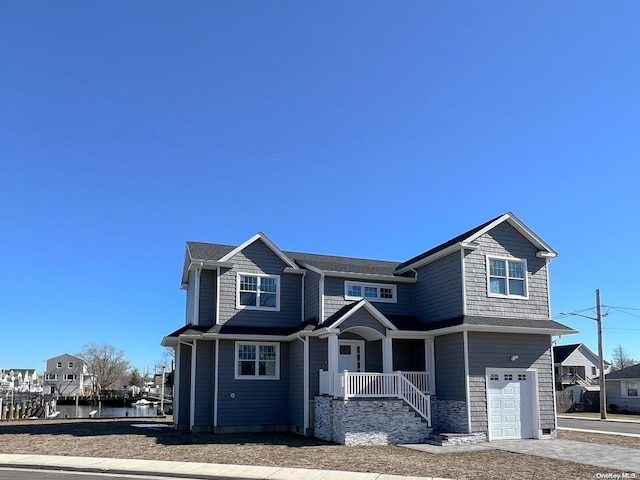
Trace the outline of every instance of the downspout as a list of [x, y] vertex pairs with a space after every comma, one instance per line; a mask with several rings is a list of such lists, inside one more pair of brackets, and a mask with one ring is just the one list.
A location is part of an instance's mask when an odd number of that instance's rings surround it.
[[190, 396], [190, 426], [189, 430], [192, 431], [195, 423], [195, 402], [196, 390], [195, 386], [196, 374], [197, 361], [196, 359], [197, 341], [198, 340], [194, 339], [192, 348], [191, 357], [191, 373]]
[[305, 320], [305, 280], [307, 272], [306, 270], [305, 270], [302, 275], [301, 296], [301, 316], [303, 323]]
[[194, 324], [199, 326], [199, 313], [200, 307], [199, 303], [200, 291], [200, 279], [201, 273], [203, 266], [202, 262], [196, 266], [195, 290], [194, 310]]
[[319, 283], [319, 303], [320, 301], [319, 310], [319, 323], [321, 324], [325, 321], [324, 314], [325, 310], [324, 305], [324, 284], [325, 274], [323, 273], [322, 272], [321, 277]]
[[215, 359], [214, 382], [214, 434], [218, 424], [218, 389], [219, 367], [219, 338], [215, 338]]

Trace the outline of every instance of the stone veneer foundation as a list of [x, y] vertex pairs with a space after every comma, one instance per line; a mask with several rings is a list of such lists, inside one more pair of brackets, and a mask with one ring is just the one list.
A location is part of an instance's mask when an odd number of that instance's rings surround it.
[[347, 445], [384, 445], [408, 443], [423, 443], [432, 431], [424, 419], [402, 400], [398, 399], [353, 399], [349, 400], [335, 399], [329, 396], [316, 396], [314, 400], [315, 411], [314, 420], [315, 436], [324, 440], [331, 441]]
[[466, 402], [453, 400], [438, 400], [436, 396], [431, 396], [431, 405], [432, 425], [434, 429], [442, 432], [463, 433], [468, 433], [468, 415]]

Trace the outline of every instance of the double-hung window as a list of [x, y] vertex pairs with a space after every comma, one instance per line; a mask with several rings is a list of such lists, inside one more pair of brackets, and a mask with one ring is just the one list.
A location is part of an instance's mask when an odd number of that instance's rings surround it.
[[236, 307], [247, 309], [259, 309], [279, 311], [280, 287], [280, 277], [276, 275], [250, 274], [245, 273], [237, 273], [237, 290]]
[[639, 394], [640, 386], [640, 382], [624, 382], [624, 381], [620, 383], [622, 388], [621, 395], [624, 397], [636, 397], [640, 396]]
[[236, 342], [235, 347], [235, 355], [236, 359], [235, 374], [235, 379], [279, 379], [279, 343], [275, 342]]
[[500, 297], [527, 298], [527, 280], [526, 275], [527, 269], [526, 260], [503, 258], [487, 257], [488, 296]]
[[390, 284], [383, 284], [346, 281], [345, 282], [345, 300], [358, 300], [364, 298], [370, 301], [378, 302], [395, 303], [397, 302], [396, 291], [396, 285]]

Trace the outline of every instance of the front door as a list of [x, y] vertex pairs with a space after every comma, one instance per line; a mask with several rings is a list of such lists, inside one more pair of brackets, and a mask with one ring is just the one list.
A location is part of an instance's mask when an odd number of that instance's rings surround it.
[[352, 372], [359, 372], [364, 370], [364, 342], [356, 340], [339, 340], [338, 371], [341, 372], [345, 370]]

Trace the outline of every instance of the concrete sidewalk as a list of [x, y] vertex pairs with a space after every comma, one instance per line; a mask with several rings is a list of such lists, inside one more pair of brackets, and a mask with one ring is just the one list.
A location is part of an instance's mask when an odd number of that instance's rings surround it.
[[192, 477], [218, 479], [222, 480], [226, 479], [313, 480], [448, 480], [435, 477], [424, 477], [389, 475], [386, 474], [291, 468], [183, 462], [121, 459], [35, 455], [0, 454], [0, 468], [28, 468], [99, 473], [111, 473], [168, 476], [174, 478], [188, 478]]

